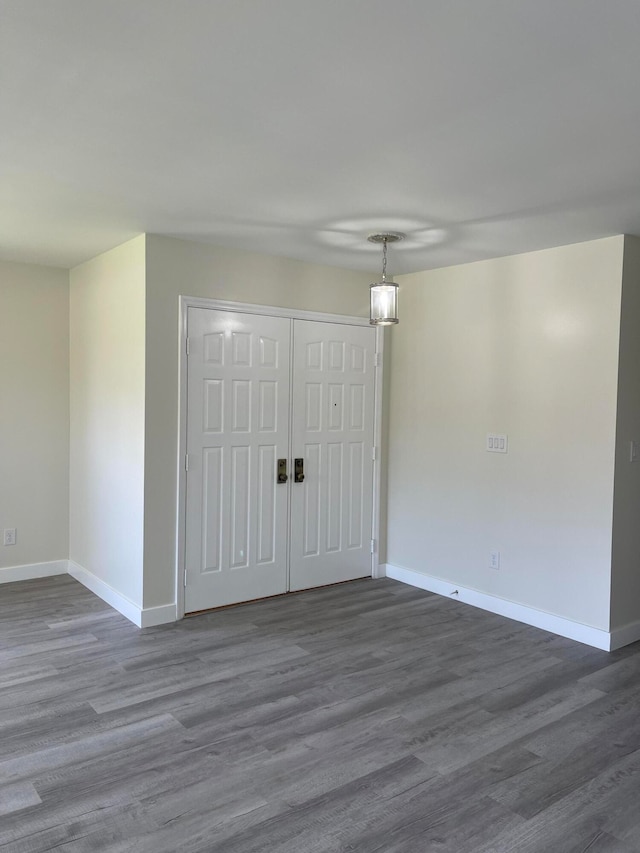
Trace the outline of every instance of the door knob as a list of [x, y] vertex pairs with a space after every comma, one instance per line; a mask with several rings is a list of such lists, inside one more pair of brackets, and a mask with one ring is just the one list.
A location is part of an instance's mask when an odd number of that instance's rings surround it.
[[304, 481], [304, 458], [294, 458], [294, 483], [300, 483]]
[[287, 459], [278, 459], [277, 464], [277, 483], [282, 484], [286, 483], [288, 479], [287, 470]]

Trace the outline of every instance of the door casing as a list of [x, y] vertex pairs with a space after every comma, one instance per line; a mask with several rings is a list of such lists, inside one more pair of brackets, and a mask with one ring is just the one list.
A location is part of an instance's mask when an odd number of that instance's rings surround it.
[[[187, 316], [189, 307], [203, 308], [293, 319], [361, 326], [369, 326], [368, 318], [300, 310], [198, 297], [179, 296], [179, 436], [177, 460], [177, 480], [178, 484], [176, 526], [176, 551], [175, 555], [176, 577], [176, 619], [183, 619], [185, 612], [184, 590], [186, 525], [186, 470], [185, 466], [187, 439]], [[376, 327], [376, 366], [374, 410], [374, 439], [375, 455], [373, 473], [373, 509], [372, 528], [375, 545], [372, 555], [372, 577], [376, 578], [381, 576], [379, 556], [381, 465], [381, 446], [384, 328]]]

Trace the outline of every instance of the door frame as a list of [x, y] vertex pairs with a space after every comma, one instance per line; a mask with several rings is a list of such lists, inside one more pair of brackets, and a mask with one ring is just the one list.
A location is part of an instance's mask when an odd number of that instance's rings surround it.
[[[256, 304], [181, 295], [179, 299], [179, 408], [177, 474], [176, 550], [175, 557], [176, 613], [177, 620], [184, 618], [185, 612], [184, 598], [186, 527], [186, 476], [187, 416], [187, 325], [188, 311], [191, 307], [283, 318], [293, 320], [307, 320], [345, 325], [370, 326], [368, 318], [303, 310]], [[373, 491], [372, 537], [375, 544], [371, 557], [372, 578], [382, 577], [379, 560], [382, 448], [382, 411], [384, 344], [384, 327], [376, 326], [375, 334], [374, 428]]]

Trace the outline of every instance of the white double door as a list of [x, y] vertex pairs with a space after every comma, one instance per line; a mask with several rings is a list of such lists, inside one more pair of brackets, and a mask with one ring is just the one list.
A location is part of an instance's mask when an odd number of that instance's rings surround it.
[[186, 540], [185, 545], [185, 612], [192, 612], [371, 575], [375, 366], [375, 332], [373, 328], [189, 307], [188, 311]]

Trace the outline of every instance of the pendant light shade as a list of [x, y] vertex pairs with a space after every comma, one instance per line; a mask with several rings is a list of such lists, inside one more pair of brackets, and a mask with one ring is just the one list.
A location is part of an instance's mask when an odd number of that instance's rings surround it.
[[369, 242], [382, 243], [383, 249], [383, 259], [382, 280], [370, 284], [370, 324], [383, 326], [398, 324], [398, 286], [395, 282], [387, 280], [386, 276], [387, 256], [387, 244], [391, 242], [397, 242], [405, 236], [397, 232], [386, 232], [388, 233], [373, 234], [368, 237]]
[[385, 281], [370, 284], [370, 323], [373, 325], [390, 325], [398, 323], [398, 286], [395, 282]]

